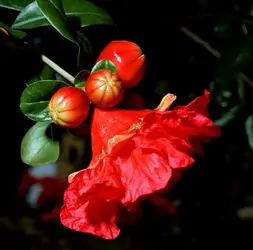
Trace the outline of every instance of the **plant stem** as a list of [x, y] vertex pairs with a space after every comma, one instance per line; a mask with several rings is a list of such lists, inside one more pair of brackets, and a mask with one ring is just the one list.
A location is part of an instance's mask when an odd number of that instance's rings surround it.
[[50, 59], [44, 55], [41, 55], [41, 57], [42, 61], [52, 68], [53, 69], [63, 77], [69, 81], [70, 83], [74, 84], [74, 79], [75, 81], [74, 77], [67, 72], [55, 63]]
[[[188, 29], [185, 27], [184, 26], [180, 27], [180, 29], [183, 33], [189, 37], [195, 42], [199, 44], [208, 51], [214, 56], [217, 58], [221, 58], [221, 53], [210, 45], [210, 44]], [[244, 73], [240, 72], [239, 71], [239, 76], [246, 82], [251, 86], [253, 87], [253, 81], [247, 77]]]
[[209, 43], [205, 41], [197, 35], [185, 27], [182, 26], [180, 29], [183, 33], [189, 37], [197, 43], [199, 44], [207, 50], [214, 56], [217, 58], [220, 58], [221, 56], [220, 52], [213, 48]]

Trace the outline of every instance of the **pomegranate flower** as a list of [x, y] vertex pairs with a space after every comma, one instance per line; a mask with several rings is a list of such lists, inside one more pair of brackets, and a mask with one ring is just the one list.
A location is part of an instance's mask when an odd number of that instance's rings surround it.
[[60, 219], [63, 225], [74, 230], [93, 234], [106, 239], [113, 239], [119, 235], [120, 229], [116, 226], [121, 212], [124, 208], [131, 212], [136, 210], [143, 199], [147, 198], [154, 194], [168, 192], [170, 188], [170, 182], [176, 180], [173, 176], [174, 170], [186, 168], [194, 162], [194, 155], [202, 152], [202, 142], [209, 142], [211, 138], [220, 136], [220, 130], [208, 117], [207, 107], [210, 97], [209, 92], [205, 91], [204, 95], [198, 97], [186, 106], [180, 106], [168, 111], [168, 109], [177, 97], [171, 94], [166, 95], [155, 110], [127, 110], [116, 108], [105, 109], [95, 108], [92, 116], [91, 125], [92, 150], [93, 156], [88, 168], [72, 174], [68, 177], [69, 185], [64, 195], [64, 203], [60, 213]]

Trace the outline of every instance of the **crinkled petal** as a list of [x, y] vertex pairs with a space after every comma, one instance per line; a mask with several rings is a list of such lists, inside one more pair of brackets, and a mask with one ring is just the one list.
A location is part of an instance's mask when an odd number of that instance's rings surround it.
[[118, 155], [114, 159], [114, 164], [118, 167], [121, 181], [125, 188], [125, 195], [122, 200], [123, 204], [131, 203], [136, 201], [140, 196], [149, 194], [154, 192], [157, 190], [164, 188], [167, 184], [171, 176], [171, 169], [168, 165], [165, 159], [158, 154], [152, 150], [148, 149], [144, 149], [137, 147], [129, 150], [129, 148], [123, 151], [118, 151]]
[[173, 110], [178, 110], [193, 111], [200, 114], [205, 116], [209, 116], [209, 113], [207, 107], [210, 101], [210, 92], [206, 90], [205, 90], [203, 95], [200, 96], [196, 98], [187, 105], [185, 106], [178, 106]]
[[211, 140], [211, 138], [220, 136], [220, 129], [218, 126], [214, 125], [212, 121], [206, 117], [200, 114], [193, 111], [185, 111], [180, 110], [176, 111], [170, 111], [162, 113], [151, 113], [146, 116], [143, 122], [143, 126], [141, 128], [141, 133], [151, 140], [157, 138], [156, 141], [162, 137], [168, 139], [175, 148], [188, 154], [193, 156], [193, 153], [201, 154], [202, 148], [202, 144]]
[[142, 148], [151, 149], [157, 154], [159, 154], [164, 160], [168, 166], [169, 167], [174, 168], [178, 168], [185, 167], [193, 163], [194, 159], [190, 156], [193, 150], [192, 149], [184, 140], [177, 138], [171, 138], [171, 140], [165, 137], [163, 138], [159, 138], [155, 140], [150, 140], [146, 138], [143, 136], [137, 136], [133, 138], [133, 139], [138, 146]]
[[112, 239], [118, 236], [120, 231], [116, 224], [118, 215], [121, 207], [119, 200], [122, 195], [122, 190], [111, 186], [107, 186], [106, 183], [98, 184], [94, 183], [89, 177], [94, 174], [88, 173], [94, 170], [92, 169], [87, 169], [87, 171], [82, 171], [75, 175], [66, 191], [64, 195], [64, 204], [60, 213], [60, 219], [63, 225], [71, 229], [96, 235], [106, 239]]

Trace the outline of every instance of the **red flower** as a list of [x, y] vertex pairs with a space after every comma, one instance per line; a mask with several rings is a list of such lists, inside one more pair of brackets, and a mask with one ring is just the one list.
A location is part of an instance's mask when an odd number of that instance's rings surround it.
[[114, 239], [119, 233], [117, 222], [122, 208], [134, 211], [139, 205], [142, 199], [158, 193], [168, 192], [170, 188], [170, 183], [173, 178], [174, 169], [184, 169], [194, 162], [193, 154], [201, 153], [201, 143], [209, 141], [213, 137], [220, 136], [220, 131], [206, 115], [210, 94], [206, 91], [204, 95], [197, 98], [187, 106], [181, 106], [170, 111], [166, 111], [176, 98], [174, 95], [170, 94], [166, 96], [155, 110], [124, 110], [115, 108], [109, 109], [103, 109], [95, 108], [92, 119], [91, 126], [92, 145], [93, 155], [92, 160], [88, 168], [70, 175], [69, 180], [70, 184], [64, 195], [64, 203], [60, 215], [61, 222], [67, 227], [79, 231], [91, 233], [106, 239]]

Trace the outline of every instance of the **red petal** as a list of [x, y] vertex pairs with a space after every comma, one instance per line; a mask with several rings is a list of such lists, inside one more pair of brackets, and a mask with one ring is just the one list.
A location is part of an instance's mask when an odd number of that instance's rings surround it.
[[142, 118], [148, 113], [152, 110], [145, 110], [135, 111], [131, 110], [113, 109], [105, 109], [95, 108], [93, 113], [92, 120], [91, 130], [92, 144], [92, 149], [93, 155], [101, 155], [102, 149], [106, 149], [107, 147], [108, 140], [112, 138], [117, 134], [121, 134], [129, 129], [134, 123], [138, 122]]
[[207, 108], [208, 105], [210, 101], [210, 93], [206, 90], [205, 89], [204, 95], [200, 96], [196, 98], [191, 102], [188, 105], [184, 106], [179, 106], [174, 109], [175, 110], [195, 111], [196, 112], [205, 116], [208, 116], [209, 114]]
[[139, 197], [145, 195], [155, 192], [156, 190], [163, 189], [167, 184], [171, 176], [171, 170], [167, 163], [160, 155], [153, 151], [148, 149], [134, 148], [129, 147], [117, 153], [119, 154], [115, 157], [113, 162], [118, 168], [119, 175], [121, 176], [121, 181], [125, 188], [125, 195], [122, 200], [123, 204], [131, 203], [136, 201]]
[[[201, 152], [201, 144], [220, 134], [219, 128], [213, 124], [211, 120], [206, 117], [207, 111], [206, 107], [209, 101], [209, 92], [202, 96], [197, 98], [187, 106], [182, 106], [170, 111], [161, 112], [148, 110], [134, 111], [115, 109], [95, 109], [93, 114], [91, 128], [93, 157], [90, 166], [85, 170], [73, 174], [69, 179], [70, 185], [65, 193], [64, 204], [61, 213], [61, 220], [64, 225], [75, 230], [91, 233], [109, 239], [115, 238], [119, 234], [119, 230], [116, 226], [117, 217], [122, 203], [130, 209], [135, 207], [136, 202], [150, 194], [168, 191], [175, 181], [171, 170], [189, 166], [194, 161], [193, 154]], [[182, 176], [180, 171], [176, 178]]]
[[71, 229], [78, 231], [90, 233], [106, 239], [112, 239], [118, 236], [120, 230], [116, 227], [117, 218], [120, 208], [120, 204], [119, 199], [122, 195], [122, 190], [116, 188], [105, 182], [101, 184], [94, 183], [92, 179], [94, 169], [91, 168], [80, 172], [73, 178], [71, 183], [65, 193], [64, 198], [64, 204], [60, 213], [60, 219], [63, 225]]

